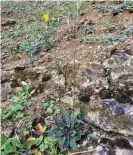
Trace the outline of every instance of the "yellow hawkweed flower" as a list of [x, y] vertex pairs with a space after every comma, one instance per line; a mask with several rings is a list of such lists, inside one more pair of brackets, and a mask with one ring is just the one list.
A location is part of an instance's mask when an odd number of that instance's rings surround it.
[[46, 23], [50, 22], [49, 21], [49, 14], [44, 14], [43, 17]]

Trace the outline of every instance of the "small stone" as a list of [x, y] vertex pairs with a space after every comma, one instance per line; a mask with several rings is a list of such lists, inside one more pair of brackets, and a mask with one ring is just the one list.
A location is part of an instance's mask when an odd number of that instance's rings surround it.
[[98, 152], [98, 155], [107, 155], [107, 152], [104, 150], [102, 150]]
[[115, 110], [116, 114], [124, 114], [125, 113], [123, 108], [118, 106], [117, 105]]
[[2, 24], [3, 27], [12, 25], [16, 24], [16, 21], [12, 19], [7, 19], [9, 20], [4, 21]]
[[109, 107], [114, 107], [116, 105], [117, 101], [114, 99], [110, 99], [109, 102]]
[[3, 130], [5, 131], [3, 132], [6, 138], [7, 137], [8, 139], [8, 136], [9, 138], [12, 132], [12, 129], [11, 128], [7, 128]]

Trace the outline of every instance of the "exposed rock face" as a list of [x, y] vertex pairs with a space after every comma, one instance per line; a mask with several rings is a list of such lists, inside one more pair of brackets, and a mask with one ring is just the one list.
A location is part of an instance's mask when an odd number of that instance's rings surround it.
[[[74, 68], [74, 63], [71, 62], [66, 64], [64, 68], [62, 68], [63, 72], [65, 76], [65, 80], [70, 82], [70, 86], [75, 85], [76, 89], [75, 94], [76, 92], [76, 100], [78, 98], [81, 102], [85, 102], [87, 103], [86, 107], [88, 112], [88, 117], [87, 121], [107, 133], [115, 133], [119, 138], [123, 137], [124, 141], [122, 143], [122, 139], [119, 140], [121, 144], [128, 143], [130, 143], [127, 145], [133, 148], [133, 57], [133, 53], [125, 50], [116, 50], [109, 56], [111, 57], [106, 59], [102, 64], [96, 62], [84, 64], [80, 63], [82, 62], [75, 61], [75, 71], [69, 67]], [[117, 150], [116, 149], [114, 153], [122, 155], [124, 151], [126, 155], [132, 153], [124, 150], [122, 151]], [[66, 95], [63, 99], [73, 102], [72, 97]], [[118, 141], [115, 136], [112, 141], [116, 141], [116, 146]], [[68, 69], [65, 73], [65, 68], [69, 68], [69, 74], [68, 73]], [[121, 146], [123, 149], [126, 148], [126, 144], [125, 146]]]
[[8, 82], [4, 83], [1, 85], [1, 100], [4, 101], [5, 101], [11, 97], [12, 88], [11, 87], [11, 83], [6, 83]]

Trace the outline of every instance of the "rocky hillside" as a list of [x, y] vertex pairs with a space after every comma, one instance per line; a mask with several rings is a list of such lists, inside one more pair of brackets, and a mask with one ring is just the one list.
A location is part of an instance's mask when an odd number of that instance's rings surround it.
[[63, 2], [58, 1], [52, 2], [36, 1], [6, 2], [2, 1], [1, 6], [2, 11], [1, 14], [2, 41], [1, 50], [1, 85], [2, 129], [1, 146], [2, 155], [6, 155], [10, 154], [15, 155], [79, 155], [133, 155], [133, 1], [115, 1], [111, 2], [101, 1], [93, 1], [89, 2], [85, 1]]

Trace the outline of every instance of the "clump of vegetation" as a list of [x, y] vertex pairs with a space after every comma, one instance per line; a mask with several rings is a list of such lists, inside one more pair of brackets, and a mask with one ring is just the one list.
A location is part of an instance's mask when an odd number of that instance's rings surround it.
[[60, 146], [63, 151], [67, 150], [69, 148], [75, 149], [77, 146], [77, 141], [79, 141], [80, 140], [82, 135], [85, 135], [87, 130], [84, 129], [85, 120], [86, 116], [86, 111], [84, 106], [83, 105], [80, 109], [80, 113], [79, 114], [75, 113], [67, 113], [63, 116], [62, 117], [55, 120], [56, 126], [57, 127], [49, 131], [50, 134], [53, 141], [55, 141], [59, 142]]
[[93, 27], [92, 26], [88, 26], [84, 28], [84, 33], [86, 34], [95, 33], [95, 31]]
[[56, 154], [60, 155], [64, 155], [60, 152], [62, 151], [59, 151], [58, 144], [57, 142], [53, 142], [50, 137], [48, 137], [44, 138], [44, 139], [39, 147], [40, 151], [42, 152], [46, 152], [50, 155], [58, 155]]
[[16, 138], [15, 137], [11, 138], [7, 138], [3, 136], [1, 136], [1, 145], [2, 143], [1, 148], [1, 155], [17, 154], [19, 154], [21, 149], [23, 152], [25, 150], [25, 146]]
[[30, 103], [29, 98], [35, 93], [35, 89], [31, 90], [31, 89], [29, 84], [26, 84], [23, 89], [23, 91], [18, 92], [18, 95], [12, 97], [10, 103], [9, 107], [7, 109], [3, 109], [2, 112], [2, 119], [5, 119], [10, 117], [14, 120], [19, 119], [17, 118], [21, 118], [25, 115], [24, 114], [22, 111], [26, 106], [30, 106], [31, 105], [31, 101]]
[[86, 12], [85, 10], [84, 10], [79, 10], [79, 15], [81, 16], [87, 13]]
[[82, 38], [79, 40], [80, 42], [89, 43], [95, 44], [98, 43], [105, 43], [105, 41], [103, 37], [94, 37], [90, 38]]
[[124, 12], [126, 8], [123, 4], [122, 6], [116, 6], [112, 7], [110, 15], [115, 16], [122, 12]]
[[127, 1], [123, 4], [126, 6], [133, 6], [133, 2], [131, 1]]
[[111, 44], [115, 42], [119, 43], [123, 43], [125, 40], [125, 38], [123, 36], [119, 35], [115, 35], [109, 34], [108, 36], [104, 38], [105, 43], [107, 43]]
[[129, 25], [122, 31], [123, 34], [128, 35], [132, 35], [133, 33], [133, 24]]
[[106, 27], [109, 32], [111, 32], [115, 30], [115, 25], [112, 24], [108, 22], [104, 22], [104, 26]]
[[110, 9], [108, 7], [100, 6], [97, 5], [95, 8], [96, 10], [97, 8], [100, 12], [105, 13], [110, 11]]
[[55, 113], [53, 114], [59, 114], [60, 112], [60, 107], [55, 105], [55, 104], [54, 100], [50, 100], [50, 102], [44, 103], [44, 107], [46, 107], [46, 113], [51, 114]]
[[[43, 152], [44, 153], [48, 153], [50, 155], [63, 155], [58, 147], [58, 145], [55, 141], [54, 144], [50, 137], [46, 137], [42, 136], [42, 135], [37, 138], [33, 137], [29, 137], [26, 141], [21, 142], [20, 140], [15, 137], [9, 138], [4, 137], [3, 135], [1, 138], [1, 144], [2, 142], [1, 149], [1, 153], [2, 155], [15, 154], [35, 154], [39, 155]], [[31, 147], [34, 145], [34, 148]]]

